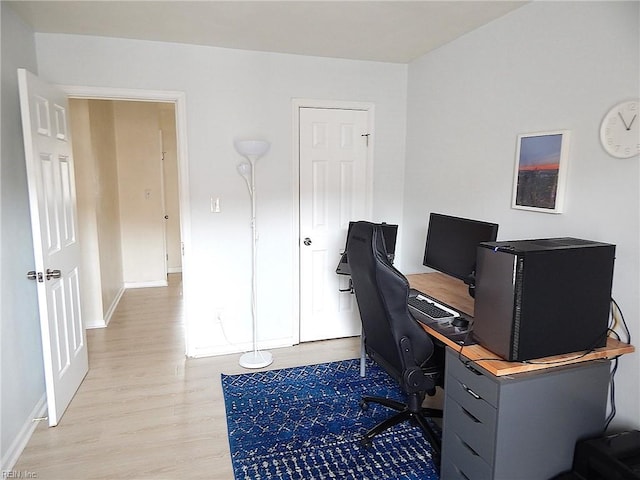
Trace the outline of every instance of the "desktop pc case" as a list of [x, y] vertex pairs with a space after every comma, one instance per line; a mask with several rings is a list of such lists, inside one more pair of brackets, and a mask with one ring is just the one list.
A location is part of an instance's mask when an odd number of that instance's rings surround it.
[[473, 333], [478, 343], [509, 361], [521, 361], [602, 347], [606, 344], [614, 263], [615, 245], [572, 238], [553, 238], [547, 239], [491, 242], [481, 243], [477, 251], [474, 318]]

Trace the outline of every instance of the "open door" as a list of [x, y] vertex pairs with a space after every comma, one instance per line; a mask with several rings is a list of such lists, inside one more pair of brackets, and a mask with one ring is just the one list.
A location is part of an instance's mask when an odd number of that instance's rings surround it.
[[66, 95], [24, 69], [19, 69], [18, 74], [30, 208], [36, 270], [28, 274], [37, 284], [48, 410], [49, 426], [56, 426], [88, 371], [88, 353], [80, 306], [80, 287], [79, 268], [81, 256], [78, 237], [74, 169], [70, 134], [67, 116], [68, 109]]

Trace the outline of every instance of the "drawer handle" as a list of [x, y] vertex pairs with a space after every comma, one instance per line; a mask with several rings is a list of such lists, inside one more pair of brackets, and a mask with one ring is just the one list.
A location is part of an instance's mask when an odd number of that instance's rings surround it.
[[476, 399], [481, 399], [482, 397], [476, 393], [466, 385], [464, 384], [462, 384], [463, 389], [469, 394]]
[[474, 456], [478, 456], [479, 458], [479, 455], [471, 446], [461, 439], [460, 440], [464, 447], [466, 447]]
[[455, 470], [458, 475], [464, 479], [462, 480], [471, 480], [470, 477], [469, 477], [462, 471], [460, 469], [457, 465], [454, 465]]
[[470, 362], [465, 362], [465, 367], [470, 371], [473, 373], [478, 376], [482, 376], [483, 374], [472, 366]]
[[475, 423], [481, 423], [481, 421], [476, 417], [472, 414], [466, 409], [464, 407], [460, 407], [464, 414], [465, 414]]

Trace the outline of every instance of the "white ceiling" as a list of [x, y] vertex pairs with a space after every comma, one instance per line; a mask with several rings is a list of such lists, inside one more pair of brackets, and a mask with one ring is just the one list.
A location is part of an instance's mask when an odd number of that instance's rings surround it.
[[6, 2], [37, 32], [91, 35], [183, 43], [262, 51], [402, 63], [406, 63], [527, 3], [520, 1], [323, 1], [242, 1], [19, 1]]

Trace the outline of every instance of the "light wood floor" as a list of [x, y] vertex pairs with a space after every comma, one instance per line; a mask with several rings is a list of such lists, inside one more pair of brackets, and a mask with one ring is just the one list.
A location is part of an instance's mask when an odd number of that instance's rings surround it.
[[[237, 364], [239, 355], [192, 359], [184, 357], [183, 319], [180, 275], [170, 275], [170, 287], [128, 290], [124, 295], [108, 328], [88, 331], [90, 370], [58, 426], [50, 428], [43, 421], [37, 428], [15, 467], [15, 471], [39, 480], [104, 479], [184, 479], [232, 480], [233, 476], [228, 445], [224, 405], [219, 374], [247, 373]], [[350, 338], [304, 344], [293, 347], [273, 350], [274, 362], [269, 368], [273, 369], [359, 357], [359, 338]]]

